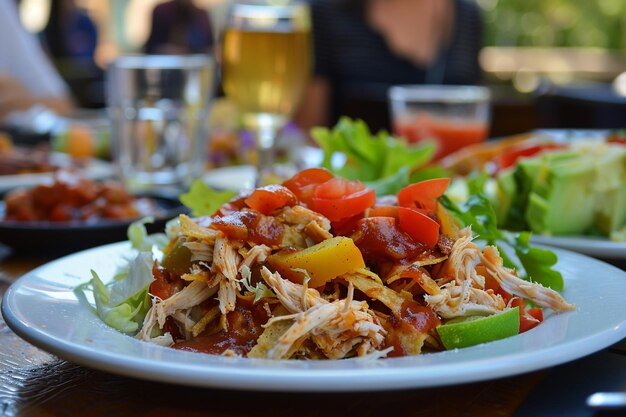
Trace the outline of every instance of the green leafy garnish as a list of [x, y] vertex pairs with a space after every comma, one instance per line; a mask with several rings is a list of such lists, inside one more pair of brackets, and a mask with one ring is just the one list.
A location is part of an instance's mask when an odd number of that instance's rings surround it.
[[[439, 200], [449, 212], [465, 226], [471, 226], [473, 233], [488, 244], [497, 247], [503, 259], [505, 266], [516, 269], [523, 278], [536, 282], [557, 291], [563, 291], [564, 283], [561, 273], [553, 269], [557, 261], [556, 255], [551, 251], [530, 246], [530, 232], [514, 233], [498, 229], [496, 215], [490, 201], [483, 193], [486, 177], [482, 176], [468, 179], [469, 197], [464, 203], [456, 203], [444, 194]], [[515, 256], [510, 255], [503, 249], [508, 248], [513, 249]]]
[[152, 255], [148, 252], [142, 252], [131, 262], [127, 274], [116, 279], [105, 285], [95, 271], [91, 271], [92, 276], [91, 285], [98, 315], [106, 324], [124, 333], [131, 333], [138, 330], [151, 305], [148, 289], [154, 279], [152, 273]]
[[142, 251], [150, 251], [154, 245], [161, 250], [168, 244], [169, 240], [166, 235], [162, 233], [158, 233], [150, 235], [148, 233], [145, 225], [154, 222], [154, 217], [146, 217], [131, 223], [127, 230], [127, 236], [133, 248]]
[[[373, 135], [364, 121], [342, 117], [334, 128], [330, 129], [320, 127], [312, 129], [311, 135], [323, 151], [322, 167], [326, 168], [338, 175], [351, 180], [361, 180], [369, 187], [377, 191], [378, 195], [394, 194], [409, 183], [409, 177], [414, 171], [423, 166], [431, 159], [435, 151], [435, 143], [424, 143], [417, 145], [409, 145], [406, 141], [394, 137], [383, 130]], [[333, 157], [337, 154], [345, 155], [345, 162], [340, 166], [335, 166]]]
[[222, 205], [232, 199], [237, 193], [230, 191], [217, 191], [209, 186], [200, 179], [196, 179], [192, 184], [188, 192], [181, 195], [179, 200], [192, 211], [191, 215], [196, 217], [213, 215]]
[[251, 284], [252, 277], [250, 267], [244, 266], [241, 270], [241, 274], [242, 278], [238, 281], [243, 284], [247, 291], [255, 295], [253, 302], [254, 303], [258, 302], [261, 298], [276, 298], [276, 294], [262, 282], [258, 282], [255, 286]]

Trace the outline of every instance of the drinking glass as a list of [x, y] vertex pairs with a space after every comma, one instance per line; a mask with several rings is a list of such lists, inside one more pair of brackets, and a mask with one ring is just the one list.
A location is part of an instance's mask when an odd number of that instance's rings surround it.
[[407, 85], [392, 87], [389, 91], [393, 128], [396, 135], [404, 137], [410, 142], [417, 142], [430, 139], [436, 141], [438, 149], [434, 159], [439, 159], [466, 146], [484, 141], [488, 136], [490, 117], [490, 92], [488, 88], [476, 86], [438, 85]]
[[305, 3], [283, 1], [279, 6], [269, 2], [236, 3], [231, 5], [223, 40], [222, 63], [222, 81], [225, 93], [235, 102], [242, 113], [242, 120], [244, 127], [254, 133], [257, 147], [257, 185], [261, 184], [266, 177], [272, 174], [275, 138], [279, 130], [285, 125], [298, 105], [311, 74], [311, 31], [309, 8]]
[[139, 55], [121, 57], [114, 62], [107, 71], [107, 105], [112, 124], [112, 137], [113, 153], [121, 178], [130, 191], [179, 191], [188, 187], [193, 180], [201, 176], [207, 159], [208, 117], [209, 103], [214, 90], [215, 64], [211, 57], [203, 55], [173, 56]]

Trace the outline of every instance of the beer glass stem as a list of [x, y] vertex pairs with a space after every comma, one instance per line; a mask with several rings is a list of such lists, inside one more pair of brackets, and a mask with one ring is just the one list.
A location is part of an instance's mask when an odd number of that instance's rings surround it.
[[281, 115], [265, 113], [252, 114], [244, 115], [243, 121], [245, 126], [254, 134], [256, 143], [257, 153], [257, 158], [256, 162], [257, 174], [255, 181], [255, 186], [257, 187], [265, 185], [268, 179], [273, 178], [274, 170], [275, 142], [279, 131], [285, 125], [287, 118]]
[[258, 187], [263, 186], [266, 179], [272, 175], [274, 160], [274, 153], [275, 151], [274, 146], [277, 133], [277, 129], [272, 126], [260, 126], [256, 133], [257, 137], [258, 151], [258, 155], [257, 176], [255, 182], [255, 186]]

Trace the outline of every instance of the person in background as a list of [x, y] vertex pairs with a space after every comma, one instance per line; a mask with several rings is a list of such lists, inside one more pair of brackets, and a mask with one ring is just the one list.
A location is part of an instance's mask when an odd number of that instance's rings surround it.
[[182, 54], [205, 53], [210, 52], [213, 46], [213, 35], [208, 13], [194, 4], [192, 0], [173, 0], [157, 5], [153, 10], [151, 22], [151, 30], [147, 41], [144, 47], [144, 52], [151, 54]]
[[104, 73], [96, 64], [94, 57], [98, 40], [98, 35], [96, 26], [87, 13], [78, 7], [75, 0], [51, 0], [49, 17], [46, 25], [40, 36], [44, 46], [58, 71], [67, 83], [82, 107], [104, 107], [104, 91], [103, 87]]
[[28, 33], [21, 25], [14, 0], [0, 0], [0, 122], [10, 113], [16, 111], [24, 111], [35, 105], [43, 105], [62, 115], [68, 114], [74, 107], [67, 87], [47, 58], [34, 36]]
[[77, 6], [75, 0], [51, 0], [50, 5], [50, 12], [48, 21], [42, 33], [43, 40], [46, 48], [53, 57], [62, 59], [64, 58], [90, 60], [93, 64], [98, 35], [96, 26], [86, 12]]
[[365, 119], [373, 130], [390, 128], [387, 98], [387, 91], [390, 86], [398, 84], [477, 84], [482, 79], [477, 57], [482, 43], [482, 22], [478, 7], [474, 2], [462, 0], [311, 0], [315, 61], [314, 76], [295, 119], [304, 131], [316, 125], [332, 125], [343, 115]]

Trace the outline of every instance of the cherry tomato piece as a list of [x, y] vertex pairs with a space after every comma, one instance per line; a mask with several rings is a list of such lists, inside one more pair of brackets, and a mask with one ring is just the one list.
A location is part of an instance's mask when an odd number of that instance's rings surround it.
[[365, 210], [374, 205], [376, 201], [375, 191], [367, 188], [361, 183], [357, 181], [351, 181], [340, 178], [333, 178], [316, 187], [311, 203], [314, 210], [323, 215], [332, 221], [336, 221], [359, 215], [365, 212]]
[[403, 207], [399, 207], [398, 209], [400, 229], [411, 236], [415, 241], [420, 242], [431, 248], [433, 248], [437, 243], [439, 239], [439, 230], [440, 226], [436, 221], [415, 209]]
[[412, 184], [402, 189], [398, 194], [398, 204], [402, 207], [417, 208], [432, 212], [435, 212], [437, 208], [437, 203], [436, 199], [442, 196], [450, 184], [450, 178], [435, 178]]
[[309, 168], [311, 169], [306, 169], [296, 174], [291, 178], [283, 182], [283, 185], [294, 193], [298, 199], [308, 205], [311, 203], [316, 186], [334, 178], [333, 174], [327, 170], [322, 168]]
[[520, 328], [519, 333], [523, 333], [535, 327], [543, 321], [543, 311], [538, 307], [527, 309], [526, 302], [522, 299], [516, 296], [511, 302], [511, 307], [519, 307], [520, 315]]
[[272, 184], [261, 188], [257, 188], [249, 197], [245, 199], [245, 203], [251, 208], [263, 214], [268, 215], [275, 210], [287, 206], [292, 206], [298, 203], [297, 198], [292, 191], [281, 185]]
[[501, 170], [509, 168], [515, 165], [520, 158], [533, 156], [547, 150], [553, 150], [562, 149], [567, 146], [564, 144], [551, 143], [541, 144], [534, 144], [522, 143], [505, 151], [494, 160], [497, 170]]

